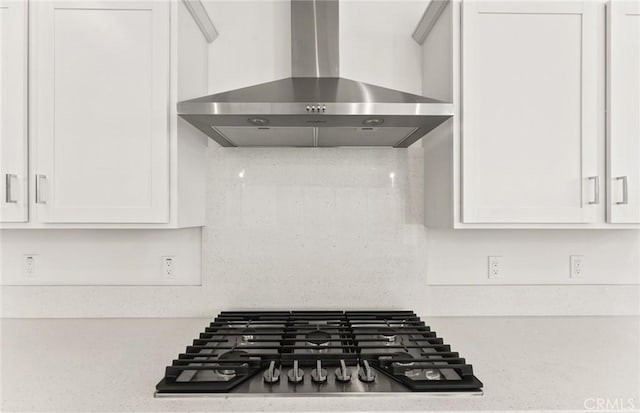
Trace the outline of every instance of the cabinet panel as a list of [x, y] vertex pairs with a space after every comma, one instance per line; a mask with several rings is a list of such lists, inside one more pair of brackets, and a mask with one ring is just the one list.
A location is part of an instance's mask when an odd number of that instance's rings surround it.
[[600, 214], [604, 214], [600, 194], [605, 181], [599, 177], [598, 162], [598, 72], [597, 10], [592, 2], [538, 2], [534, 1], [502, 2], [485, 2], [469, 1], [462, 4], [462, 218], [464, 223], [576, 223], [595, 222]]
[[609, 103], [608, 118], [608, 183], [609, 188], [608, 221], [614, 223], [640, 223], [640, 0], [611, 1], [608, 8], [608, 45]]
[[80, 1], [36, 2], [34, 17], [34, 130], [32, 134], [37, 143], [35, 196], [38, 218], [41, 222], [148, 223], [168, 221], [169, 195], [168, 113], [169, 71], [169, 2]]
[[27, 1], [14, 1], [0, 0], [0, 197], [0, 222], [26, 222], [28, 217], [27, 122]]

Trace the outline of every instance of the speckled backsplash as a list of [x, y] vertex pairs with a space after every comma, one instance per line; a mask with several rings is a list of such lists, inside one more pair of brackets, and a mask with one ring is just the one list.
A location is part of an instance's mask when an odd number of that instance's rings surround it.
[[242, 305], [243, 297], [252, 297], [246, 304], [258, 307], [363, 307], [395, 307], [414, 308], [424, 300], [426, 284], [426, 232], [422, 222], [422, 148], [408, 150], [343, 148], [329, 149], [210, 149], [209, 177], [210, 188], [204, 241], [207, 278], [225, 292], [225, 300], [231, 305]]

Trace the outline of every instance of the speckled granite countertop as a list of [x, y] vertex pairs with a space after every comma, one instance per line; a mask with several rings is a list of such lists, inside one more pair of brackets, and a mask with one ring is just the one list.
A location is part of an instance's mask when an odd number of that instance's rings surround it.
[[308, 411], [497, 410], [582, 410], [608, 406], [629, 411], [640, 410], [640, 319], [636, 317], [526, 317], [430, 318], [423, 318], [440, 336], [473, 365], [475, 374], [485, 383], [484, 396], [452, 397], [330, 397], [260, 398], [221, 397], [193, 399], [158, 399], [153, 397], [154, 387], [163, 374], [164, 368], [209, 322], [204, 319], [1, 319], [1, 411]]

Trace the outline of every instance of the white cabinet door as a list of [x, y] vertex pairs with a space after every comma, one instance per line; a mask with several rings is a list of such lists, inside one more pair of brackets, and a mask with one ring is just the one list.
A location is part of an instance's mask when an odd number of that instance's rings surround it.
[[604, 219], [604, 211], [600, 195], [605, 181], [598, 176], [598, 116], [603, 116], [604, 101], [598, 102], [598, 54], [597, 19], [601, 13], [592, 1], [483, 1], [463, 1], [462, 10], [462, 220], [466, 223], [585, 223]]
[[27, 31], [27, 1], [5, 0], [0, 0], [0, 180], [0, 222], [26, 222], [28, 215], [28, 176], [27, 161], [28, 157], [27, 142]]
[[614, 223], [640, 223], [640, 0], [615, 0], [608, 5], [609, 29], [608, 68], [609, 83], [608, 136], [608, 172], [609, 188], [608, 221]]
[[38, 221], [68, 223], [151, 223], [168, 221], [169, 195], [168, 113], [170, 25], [168, 1], [102, 1], [84, 0], [34, 2], [32, 14], [32, 80], [33, 118], [31, 136], [36, 145], [34, 194]]

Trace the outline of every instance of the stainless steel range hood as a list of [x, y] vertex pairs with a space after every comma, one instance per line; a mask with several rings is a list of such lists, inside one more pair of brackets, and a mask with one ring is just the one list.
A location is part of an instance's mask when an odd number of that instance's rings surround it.
[[407, 147], [453, 115], [453, 105], [428, 98], [339, 77], [338, 0], [291, 0], [291, 19], [292, 77], [181, 102], [177, 105], [179, 115], [221, 145], [231, 147], [291, 146], [296, 147], [373, 146]]

